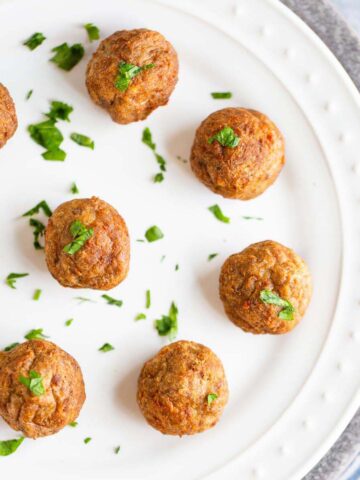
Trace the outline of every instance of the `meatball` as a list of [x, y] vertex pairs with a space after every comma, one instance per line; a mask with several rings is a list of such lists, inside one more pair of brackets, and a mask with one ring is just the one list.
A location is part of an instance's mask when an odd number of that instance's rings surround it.
[[114, 122], [125, 124], [145, 119], [156, 108], [167, 104], [170, 96], [175, 87], [178, 77], [178, 57], [173, 47], [160, 33], [146, 29], [136, 29], [134, 30], [124, 30], [116, 32], [101, 42], [89, 63], [87, 69], [86, 85], [92, 100], [98, 105], [107, 110]]
[[[226, 108], [213, 113], [205, 119], [197, 130], [192, 148], [190, 161], [192, 169], [199, 180], [214, 192], [228, 198], [247, 200], [257, 197], [267, 189], [277, 178], [285, 162], [285, 148], [282, 134], [270, 119], [265, 115], [259, 112], [243, 108]], [[225, 131], [230, 131], [230, 138]]]
[[85, 400], [85, 389], [81, 369], [74, 358], [53, 343], [43, 340], [31, 340], [17, 346], [12, 350], [0, 356], [0, 414], [10, 427], [18, 431], [22, 431], [26, 437], [35, 438], [51, 435], [59, 431], [77, 418]]
[[144, 364], [138, 381], [137, 402], [145, 418], [150, 425], [164, 434], [175, 435], [190, 435], [204, 431], [214, 426], [218, 421], [228, 400], [228, 389], [227, 382], [222, 364], [218, 357], [208, 348], [200, 344], [189, 341], [178, 341], [161, 349], [157, 355]]
[[[50, 272], [57, 281], [65, 287], [107, 290], [116, 286], [126, 278], [129, 269], [130, 247], [128, 230], [124, 220], [112, 206], [99, 198], [94, 197], [86, 199], [76, 199], [63, 203], [55, 210], [48, 223], [45, 234], [45, 253], [47, 265]], [[67, 250], [70, 245], [71, 249]]]
[[304, 261], [292, 250], [274, 241], [264, 241], [251, 245], [241, 252], [230, 256], [222, 266], [220, 277], [220, 297], [223, 303], [225, 311], [230, 320], [245, 331], [257, 334], [282, 334], [291, 331], [299, 322], [304, 315], [312, 295], [312, 284], [310, 272]]
[[6, 144], [7, 140], [13, 136], [16, 130], [18, 125], [16, 112], [14, 103], [7, 88], [2, 84], [0, 82], [0, 149]]

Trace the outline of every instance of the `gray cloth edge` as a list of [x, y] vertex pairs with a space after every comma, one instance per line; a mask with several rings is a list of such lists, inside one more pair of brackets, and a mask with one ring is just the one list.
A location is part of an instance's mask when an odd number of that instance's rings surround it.
[[[360, 39], [333, 5], [326, 0], [280, 0], [301, 18], [322, 40], [334, 54], [346, 70], [356, 86], [360, 91]], [[302, 480], [337, 480], [360, 451], [360, 408], [350, 423], [335, 444], [316, 466]]]

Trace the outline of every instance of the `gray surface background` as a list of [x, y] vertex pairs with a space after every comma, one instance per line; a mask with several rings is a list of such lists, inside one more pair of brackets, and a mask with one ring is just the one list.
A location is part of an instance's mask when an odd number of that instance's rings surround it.
[[[359, 90], [360, 90], [360, 40], [358, 34], [360, 34], [360, 0], [303, 0], [280, 0], [289, 7], [311, 27], [333, 52], [343, 65]], [[353, 480], [360, 479], [360, 409], [340, 438], [328, 453], [319, 463], [303, 480]], [[346, 17], [349, 23], [345, 22]]]

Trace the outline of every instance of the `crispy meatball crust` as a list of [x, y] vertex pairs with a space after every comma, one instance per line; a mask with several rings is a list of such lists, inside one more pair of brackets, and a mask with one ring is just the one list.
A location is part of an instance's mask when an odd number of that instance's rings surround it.
[[[48, 223], [45, 234], [45, 253], [48, 269], [55, 279], [63, 286], [75, 288], [89, 288], [103, 290], [111, 289], [124, 280], [128, 273], [130, 254], [130, 242], [127, 227], [124, 220], [112, 206], [99, 198], [94, 197], [86, 199], [76, 199], [63, 203], [55, 210]], [[94, 234], [79, 251], [72, 255], [63, 251], [64, 246], [68, 244], [73, 240], [70, 230], [70, 226], [75, 220], [79, 220], [88, 228], [93, 228]]]
[[[176, 52], [170, 43], [158, 32], [145, 29], [136, 29], [134, 30], [124, 30], [116, 32], [101, 42], [89, 63], [87, 69], [86, 83], [88, 91], [93, 101], [98, 105], [107, 110], [113, 120], [118, 123], [124, 124], [145, 119], [156, 108], [167, 104], [170, 96], [175, 87], [178, 77], [178, 58]], [[118, 73], [118, 66], [121, 61], [138, 66], [154, 64], [154, 67], [143, 71], [133, 78], [127, 90], [123, 92], [116, 88], [115, 84]]]
[[[81, 370], [75, 359], [56, 345], [48, 341], [42, 340], [30, 340], [20, 345], [0, 356], [0, 414], [10, 427], [18, 431], [22, 431], [26, 437], [35, 438], [51, 435], [59, 431], [77, 418], [85, 400], [85, 389]], [[45, 392], [42, 396], [36, 396], [24, 385], [19, 380], [19, 376], [29, 377], [29, 371], [34, 371], [42, 376]]]
[[[189, 341], [178, 341], [161, 349], [158, 354], [144, 364], [138, 381], [137, 402], [145, 418], [150, 425], [164, 434], [175, 435], [190, 435], [198, 433], [213, 427], [218, 421], [228, 400], [228, 387], [222, 363], [216, 355], [208, 348], [200, 344]], [[212, 403], [208, 404], [207, 396], [214, 393], [218, 396]]]
[[14, 103], [12, 98], [9, 92], [5, 86], [0, 83], [0, 149], [4, 146], [8, 139], [12, 137], [16, 130], [18, 125], [16, 112]]
[[[223, 303], [225, 311], [230, 320], [245, 331], [257, 334], [282, 334], [291, 331], [299, 322], [304, 315], [312, 295], [312, 282], [309, 270], [305, 262], [292, 250], [274, 241], [264, 241], [251, 245], [241, 252], [230, 256], [222, 266], [220, 277], [220, 297]], [[264, 303], [260, 299], [261, 290], [270, 290], [291, 303], [295, 309], [293, 321], [282, 320], [278, 317], [281, 307]]]
[[[214, 192], [228, 198], [247, 200], [257, 197], [267, 189], [277, 178], [285, 162], [285, 149], [283, 136], [273, 122], [265, 115], [256, 111], [243, 108], [225, 108], [209, 115], [201, 124], [196, 132], [190, 158], [192, 170], [201, 182]], [[208, 140], [225, 127], [231, 127], [240, 139], [238, 146], [234, 148], [223, 147], [217, 140], [210, 144]]]

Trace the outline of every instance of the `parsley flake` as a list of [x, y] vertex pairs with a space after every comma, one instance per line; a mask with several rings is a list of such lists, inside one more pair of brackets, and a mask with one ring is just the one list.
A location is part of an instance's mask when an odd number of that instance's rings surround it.
[[28, 47], [31, 51], [35, 49], [43, 43], [46, 38], [41, 32], [36, 32], [27, 39], [23, 44], [24, 45]]
[[293, 316], [295, 309], [292, 304], [288, 301], [281, 298], [275, 293], [269, 290], [262, 290], [260, 293], [260, 300], [264, 303], [278, 306], [283, 308], [279, 311], [278, 316], [280, 318], [287, 321], [291, 321], [294, 319]]
[[163, 232], [161, 231], [159, 227], [155, 226], [151, 226], [145, 233], [145, 238], [146, 238], [148, 242], [153, 242], [162, 239], [164, 236]]
[[212, 212], [215, 217], [216, 218], [220, 221], [224, 223], [230, 223], [230, 218], [224, 215], [219, 205], [216, 204], [212, 206], [207, 209], [211, 212]]
[[246, 216], [242, 216], [243, 219], [246, 220], [256, 220], [260, 221], [265, 220], [261, 217]]
[[88, 228], [79, 220], [75, 220], [70, 227], [70, 232], [73, 238], [73, 241], [63, 247], [63, 251], [69, 255], [73, 255], [81, 249], [89, 239], [93, 236], [94, 232], [93, 228]]
[[93, 439], [90, 437], [88, 437], [84, 439], [84, 443], [87, 444]]
[[55, 55], [49, 60], [56, 64], [60, 68], [66, 71], [70, 71], [74, 66], [78, 64], [84, 55], [84, 47], [80, 44], [75, 44], [70, 47], [67, 43], [64, 43], [52, 49], [52, 52], [55, 52]]
[[224, 147], [234, 148], [238, 145], [240, 141], [240, 137], [237, 136], [234, 131], [231, 127], [224, 127], [224, 128], [208, 139], [208, 143], [211, 144], [215, 141], [216, 141], [221, 145]]
[[10, 344], [3, 349], [5, 350], [3, 351], [8, 352], [12, 350], [18, 346], [19, 344], [19, 342], [15, 342], [11, 344]]
[[178, 331], [178, 319], [177, 317], [178, 313], [178, 308], [173, 301], [169, 310], [168, 316], [164, 315], [160, 318], [162, 319], [155, 320], [155, 327], [158, 332], [159, 336], [168, 336], [169, 340], [172, 341], [176, 338]]
[[151, 305], [151, 292], [148, 288], [148, 290], [146, 290], [146, 301], [145, 305], [146, 309], [149, 309]]
[[80, 192], [75, 182], [73, 182], [70, 188], [70, 192], [73, 194], [79, 194]]
[[214, 393], [211, 393], [207, 395], [207, 404], [210, 405], [218, 398], [218, 395]]
[[58, 128], [55, 125], [56, 120], [51, 119], [35, 124], [29, 125], [28, 130], [32, 139], [47, 150], [42, 155], [45, 160], [64, 161], [66, 157], [66, 153], [59, 148], [64, 139], [62, 134]]
[[97, 303], [93, 300], [85, 297], [77, 296], [79, 297], [75, 297], [73, 298], [79, 301], [79, 303], [89, 302], [94, 303]]
[[154, 183], [161, 183], [164, 179], [164, 177], [163, 172], [167, 171], [166, 170], [166, 163], [165, 159], [161, 155], [156, 152], [156, 145], [153, 141], [152, 138], [152, 134], [149, 128], [147, 127], [143, 130], [142, 137], [142, 142], [146, 145], [152, 150], [160, 169], [160, 172], [155, 175], [154, 178]]
[[22, 215], [24, 217], [28, 216], [32, 216], [40, 213], [40, 210], [42, 210], [44, 214], [48, 217], [52, 216], [52, 212], [50, 208], [45, 200], [43, 200], [39, 202], [39, 203], [29, 210]]
[[42, 339], [49, 338], [43, 334], [43, 329], [41, 328], [39, 329], [34, 329], [28, 332], [24, 337], [24, 338], [28, 340], [38, 339]]
[[27, 276], [30, 274], [26, 273], [10, 273], [6, 278], [6, 283], [10, 288], [15, 289], [16, 289], [15, 283], [18, 278], [22, 278]]
[[152, 63], [148, 64], [141, 67], [131, 64], [127, 63], [124, 61], [120, 61], [118, 68], [118, 73], [115, 82], [115, 87], [122, 92], [124, 92], [128, 89], [130, 85], [132, 80], [142, 72], [142, 71], [150, 69], [156, 66]]
[[176, 264], [175, 267], [175, 271], [178, 271], [179, 269], [179, 264]]
[[103, 352], [107, 352], [111, 351], [115, 349], [112, 345], [108, 343], [104, 343], [99, 349], [99, 351]]
[[121, 447], [119, 446], [118, 446], [114, 448], [114, 453], [117, 454], [120, 452]]
[[109, 305], [114, 305], [118, 307], [121, 307], [123, 305], [123, 301], [122, 300], [118, 300], [106, 294], [103, 294], [102, 297], [103, 298], [106, 300]]
[[67, 326], [67, 327], [71, 325], [72, 324], [74, 319], [72, 318], [70, 319], [69, 319], [65, 322], [65, 326]]
[[65, 121], [70, 122], [70, 118], [69, 116], [73, 111], [73, 107], [63, 102], [59, 101], [52, 101], [51, 103], [51, 107], [49, 112], [45, 114], [48, 118], [55, 121], [57, 120], [61, 120]]
[[135, 321], [144, 320], [146, 319], [146, 315], [143, 313], [139, 313], [137, 316], [136, 314]]
[[33, 295], [33, 299], [34, 301], [38, 301], [40, 298], [42, 291], [41, 289], [36, 289]]
[[28, 91], [25, 98], [27, 100], [29, 100], [33, 93], [33, 90], [32, 89]]
[[28, 378], [23, 376], [24, 375], [20, 375], [19, 380], [19, 382], [26, 386], [34, 395], [39, 397], [45, 393], [45, 389], [43, 383], [43, 379], [40, 374], [33, 370], [30, 370]]
[[162, 172], [157, 173], [154, 177], [154, 183], [160, 183], [164, 180], [164, 176]]
[[94, 141], [90, 138], [84, 135], [77, 133], [72, 133], [70, 136], [71, 139], [76, 143], [81, 146], [83, 146], [91, 149], [94, 150], [95, 146], [95, 145]]
[[67, 425], [73, 428], [77, 427], [78, 426], [78, 422], [74, 421], [71, 422]]
[[92, 42], [98, 40], [100, 37], [100, 31], [98, 27], [91, 23], [87, 23], [87, 24], [83, 25], [87, 32], [89, 41]]
[[228, 99], [232, 98], [232, 93], [230, 92], [212, 92], [211, 95], [213, 99]]
[[33, 233], [34, 239], [33, 243], [35, 250], [44, 249], [44, 247], [40, 244], [39, 239], [39, 238], [44, 236], [45, 230], [45, 225], [37, 219], [31, 218], [29, 220], [29, 225], [34, 228]]
[[19, 439], [8, 440], [4, 441], [0, 441], [0, 456], [8, 456], [15, 452], [24, 440], [24, 437], [20, 437]]
[[211, 253], [213, 254], [209, 254], [208, 257], [208, 261], [210, 261], [216, 257], [217, 255], [218, 257], [218, 253]]

